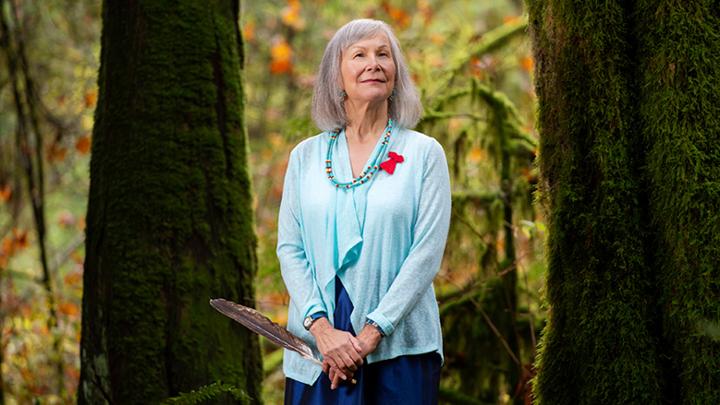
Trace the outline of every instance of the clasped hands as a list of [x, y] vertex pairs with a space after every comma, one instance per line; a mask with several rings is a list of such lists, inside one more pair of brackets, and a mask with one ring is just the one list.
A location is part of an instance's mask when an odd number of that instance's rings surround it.
[[375, 350], [381, 339], [379, 331], [371, 325], [366, 325], [356, 337], [350, 333], [333, 328], [326, 318], [321, 318], [314, 322], [310, 330], [315, 338], [318, 349], [323, 356], [323, 372], [327, 373], [331, 383], [331, 389], [337, 388], [341, 381], [349, 380], [363, 363], [363, 359]]

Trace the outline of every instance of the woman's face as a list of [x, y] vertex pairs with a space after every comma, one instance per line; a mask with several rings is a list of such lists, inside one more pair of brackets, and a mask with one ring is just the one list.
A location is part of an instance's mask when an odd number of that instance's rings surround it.
[[380, 33], [372, 37], [365, 38], [351, 45], [342, 52], [341, 65], [342, 87], [347, 94], [347, 99], [352, 102], [376, 102], [385, 100], [390, 96], [395, 84], [396, 69], [389, 40], [385, 34]]

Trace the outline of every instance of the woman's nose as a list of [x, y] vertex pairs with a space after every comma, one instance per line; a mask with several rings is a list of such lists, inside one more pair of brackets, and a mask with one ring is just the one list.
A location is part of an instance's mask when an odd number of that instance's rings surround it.
[[380, 66], [376, 59], [371, 59], [369, 62], [367, 67], [366, 68], [367, 71], [379, 70]]

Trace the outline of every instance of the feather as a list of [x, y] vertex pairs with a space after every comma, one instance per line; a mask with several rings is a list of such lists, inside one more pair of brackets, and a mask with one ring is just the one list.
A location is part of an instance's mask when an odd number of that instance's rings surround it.
[[315, 358], [310, 347], [302, 340], [254, 309], [223, 299], [210, 299], [210, 305], [223, 314], [233, 319], [252, 331], [265, 337], [272, 342], [287, 349], [297, 352], [304, 358], [314, 362], [319, 365], [323, 364]]

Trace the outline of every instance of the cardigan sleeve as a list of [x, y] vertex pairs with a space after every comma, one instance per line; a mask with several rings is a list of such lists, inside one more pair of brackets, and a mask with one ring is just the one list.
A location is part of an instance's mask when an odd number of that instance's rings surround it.
[[414, 306], [421, 296], [427, 291], [440, 267], [446, 243], [450, 220], [451, 208], [451, 193], [448, 166], [442, 146], [433, 139], [423, 172], [423, 176], [417, 215], [413, 229], [413, 237], [410, 249], [395, 279], [375, 310], [369, 313], [367, 318], [377, 323], [385, 334], [389, 336], [410, 308]]
[[320, 291], [310, 264], [306, 256], [302, 233], [302, 223], [300, 214], [299, 199], [297, 191], [300, 167], [296, 149], [291, 152], [285, 177], [278, 219], [278, 239], [276, 253], [279, 260], [282, 277], [291, 298], [302, 311], [302, 318], [321, 312], [328, 312], [321, 297]]

